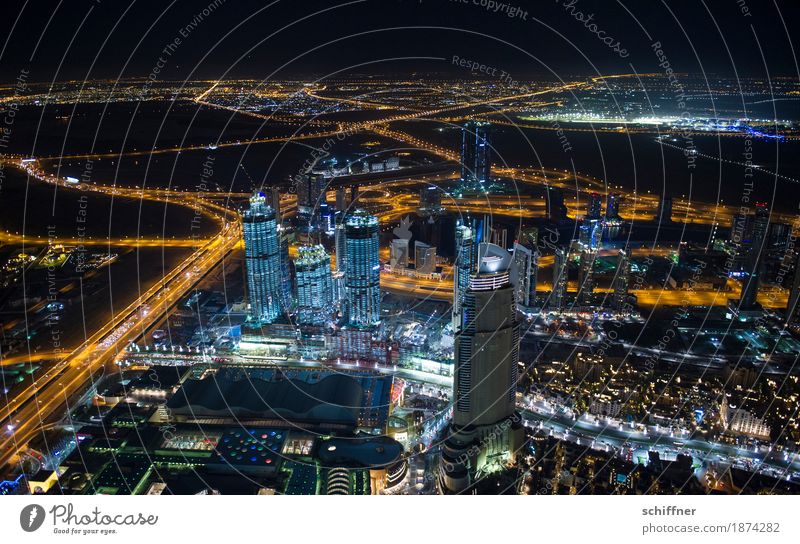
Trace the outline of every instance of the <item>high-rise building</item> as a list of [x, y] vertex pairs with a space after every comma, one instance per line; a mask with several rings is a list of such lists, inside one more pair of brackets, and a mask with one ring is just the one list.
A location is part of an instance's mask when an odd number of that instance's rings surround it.
[[580, 253], [579, 270], [578, 287], [577, 304], [583, 306], [587, 306], [591, 304], [594, 287], [594, 264], [597, 253], [593, 251], [585, 250]]
[[567, 219], [567, 208], [564, 202], [564, 198], [563, 193], [560, 188], [549, 186], [546, 187], [546, 207], [548, 220], [553, 223], [558, 223]]
[[295, 181], [296, 185], [298, 217], [302, 220], [307, 221], [311, 221], [319, 211], [319, 207], [326, 197], [327, 182], [323, 174], [319, 174], [309, 173], [297, 176]]
[[601, 249], [602, 239], [602, 223], [600, 220], [592, 219], [588, 219], [583, 221], [583, 222], [579, 228], [579, 242], [584, 250], [594, 251]]
[[289, 254], [290, 236], [289, 232], [278, 225], [280, 263], [281, 267], [280, 281], [281, 289], [281, 303], [284, 312], [291, 312], [293, 305], [293, 284], [294, 276]]
[[335, 270], [339, 272], [344, 272], [346, 268], [347, 255], [346, 244], [346, 233], [344, 221], [346, 219], [346, 215], [340, 222], [336, 224], [334, 232], [335, 267]]
[[455, 337], [455, 364], [453, 417], [447, 438], [442, 446], [440, 478], [440, 487], [445, 492], [456, 493], [465, 491], [485, 472], [504, 467], [515, 460], [515, 453], [520, 444], [521, 428], [512, 424], [512, 417], [515, 413], [519, 355], [519, 328], [514, 307], [514, 290], [510, 282], [511, 254], [506, 250], [493, 244], [482, 243], [479, 247], [478, 268], [472, 276], [463, 303], [463, 316]]
[[348, 321], [350, 325], [362, 328], [370, 327], [380, 322], [380, 301], [379, 223], [378, 218], [359, 208], [345, 218], [346, 257], [345, 282], [347, 294]]
[[245, 250], [245, 262], [246, 268], [250, 319], [257, 323], [271, 323], [282, 314], [283, 294], [280, 243], [275, 211], [266, 204], [266, 196], [262, 193], [257, 193], [250, 198], [250, 207], [244, 212], [243, 223]]
[[588, 195], [587, 208], [587, 219], [600, 220], [602, 215], [602, 196], [598, 193], [591, 193]]
[[508, 229], [501, 225], [492, 225], [489, 229], [489, 242], [499, 246], [504, 249], [508, 249]]
[[469, 279], [476, 269], [477, 265], [477, 247], [474, 229], [460, 224], [455, 227], [455, 260], [453, 268], [454, 280], [453, 323], [454, 330], [459, 326], [461, 317], [461, 308], [465, 294], [469, 286]]
[[332, 314], [334, 293], [331, 272], [331, 262], [330, 257], [325, 251], [322, 245], [300, 247], [294, 263], [295, 267], [297, 290], [297, 319], [300, 324], [322, 325]]
[[532, 227], [521, 232], [519, 238], [513, 248], [514, 266], [512, 270], [512, 282], [515, 286], [516, 304], [522, 308], [530, 308], [535, 306], [538, 271], [538, 262], [539, 254], [537, 249], [538, 235], [538, 229]]
[[613, 292], [612, 307], [617, 314], [623, 314], [627, 306], [628, 293], [629, 289], [631, 265], [631, 249], [619, 250], [617, 267], [613, 282]]
[[443, 211], [441, 200], [442, 192], [438, 186], [432, 185], [424, 186], [420, 191], [420, 201], [419, 212], [423, 217], [427, 217], [440, 215]]
[[398, 238], [390, 241], [390, 264], [393, 269], [398, 268], [408, 268], [409, 263], [410, 239]]
[[739, 301], [739, 310], [749, 310], [757, 308], [757, 300], [762, 262], [762, 256], [769, 225], [769, 215], [757, 206], [755, 219], [754, 219], [751, 239], [748, 250], [743, 274], [741, 279], [742, 287], [741, 295]]
[[433, 274], [436, 270], [436, 247], [417, 241], [415, 244], [415, 271], [421, 274]]
[[555, 311], [563, 311], [566, 301], [568, 277], [568, 269], [567, 252], [562, 248], [556, 248], [555, 253], [553, 273], [553, 286], [549, 301], [548, 307]]
[[608, 193], [606, 201], [606, 210], [605, 217], [606, 221], [611, 222], [619, 221], [621, 219], [619, 214], [619, 210], [621, 195], [618, 193]]
[[281, 210], [280, 194], [280, 190], [278, 186], [273, 186], [266, 189], [265, 193], [267, 205], [271, 207], [275, 211], [276, 219], [277, 224], [280, 225], [282, 221]]
[[347, 194], [345, 188], [340, 187], [335, 190], [336, 200], [336, 211], [339, 212], [339, 217], [343, 218], [347, 210], [348, 201], [347, 200]]
[[488, 136], [490, 125], [484, 122], [469, 121], [462, 129], [461, 166], [460, 192], [485, 192], [491, 177], [491, 160], [490, 145]]

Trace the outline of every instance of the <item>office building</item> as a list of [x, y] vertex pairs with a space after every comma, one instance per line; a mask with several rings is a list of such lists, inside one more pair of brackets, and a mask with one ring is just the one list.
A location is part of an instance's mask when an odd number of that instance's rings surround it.
[[567, 252], [562, 248], [556, 248], [555, 253], [553, 273], [553, 286], [548, 304], [549, 309], [559, 312], [563, 311], [566, 303], [568, 276], [568, 269]]
[[280, 242], [276, 220], [275, 211], [266, 204], [266, 196], [262, 193], [257, 193], [250, 198], [250, 207], [244, 212], [243, 223], [245, 250], [245, 263], [246, 269], [250, 319], [256, 323], [271, 323], [282, 314], [283, 295]]
[[564, 202], [563, 192], [557, 187], [548, 186], [546, 189], [546, 207], [548, 220], [553, 223], [558, 223], [567, 219], [567, 208]]
[[612, 308], [617, 314], [621, 314], [625, 312], [627, 307], [628, 294], [630, 281], [631, 263], [631, 249], [619, 250], [617, 267], [613, 282], [613, 291]]
[[491, 158], [490, 145], [488, 136], [490, 125], [484, 122], [471, 121], [466, 123], [462, 130], [461, 161], [461, 172], [459, 193], [485, 192], [491, 179]]
[[415, 244], [415, 269], [417, 273], [424, 274], [433, 274], [436, 270], [436, 247], [417, 241]]
[[539, 254], [537, 249], [538, 229], [532, 228], [523, 230], [514, 246], [513, 256], [514, 260], [514, 266], [512, 270], [512, 282], [515, 286], [515, 299], [518, 306], [522, 308], [530, 308], [535, 306], [538, 271], [538, 262]]
[[330, 257], [321, 245], [300, 247], [294, 263], [295, 267], [297, 290], [297, 321], [301, 324], [320, 325], [325, 323], [332, 313], [334, 292], [331, 271], [331, 262]]
[[591, 193], [588, 195], [587, 208], [587, 219], [600, 220], [602, 216], [602, 196], [598, 193]]
[[503, 468], [514, 462], [517, 449], [521, 442], [521, 428], [511, 422], [515, 412], [519, 355], [519, 328], [514, 307], [514, 290], [509, 279], [513, 256], [501, 247], [484, 243], [479, 245], [478, 269], [470, 278], [470, 283], [463, 302], [463, 316], [455, 338], [455, 366], [453, 418], [441, 452], [440, 488], [447, 493], [465, 492], [484, 473]]
[[346, 215], [340, 222], [335, 225], [334, 234], [335, 267], [335, 270], [339, 272], [344, 272], [346, 268], [347, 255], [346, 246], [346, 233], [344, 221], [346, 219]]
[[345, 235], [346, 257], [345, 282], [347, 294], [348, 324], [361, 328], [370, 327], [380, 322], [380, 300], [379, 222], [377, 218], [364, 210], [359, 209], [348, 215], [345, 220]]
[[393, 239], [390, 243], [390, 264], [393, 269], [400, 268], [408, 268], [409, 263], [410, 239], [397, 238], [399, 239]]
[[588, 306], [592, 304], [592, 298], [594, 287], [594, 264], [597, 253], [593, 251], [583, 250], [580, 255], [579, 269], [577, 304], [581, 306]]
[[476, 269], [477, 265], [477, 257], [475, 232], [474, 229], [465, 225], [459, 224], [455, 230], [455, 260], [453, 268], [454, 280], [453, 323], [454, 331], [460, 323], [462, 302], [467, 290], [469, 286], [469, 279]]
[[621, 218], [619, 214], [619, 211], [621, 195], [618, 193], [608, 193], [606, 201], [606, 209], [605, 218], [607, 222], [618, 222]]
[[438, 186], [432, 185], [424, 186], [420, 191], [420, 200], [419, 213], [424, 217], [434, 217], [442, 214], [444, 210], [441, 201], [442, 191]]
[[307, 174], [297, 176], [296, 180], [297, 208], [298, 217], [304, 221], [311, 221], [319, 211], [319, 207], [326, 197], [327, 181], [322, 174], [307, 173]]

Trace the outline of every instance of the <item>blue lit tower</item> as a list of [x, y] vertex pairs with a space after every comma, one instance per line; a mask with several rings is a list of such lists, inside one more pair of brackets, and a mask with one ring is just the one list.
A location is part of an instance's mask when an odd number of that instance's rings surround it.
[[454, 297], [452, 318], [454, 331], [460, 325], [462, 302], [468, 288], [470, 277], [475, 271], [477, 267], [476, 240], [474, 229], [462, 224], [458, 224], [455, 229], [455, 260], [453, 269], [454, 277]]
[[511, 253], [495, 244], [480, 243], [478, 253], [478, 269], [470, 278], [470, 284], [463, 301], [463, 320], [456, 332], [454, 350], [455, 364], [453, 417], [447, 438], [442, 446], [440, 485], [443, 492], [463, 492], [483, 474], [506, 466], [515, 460], [515, 453], [520, 444], [521, 429], [511, 423], [516, 407], [516, 390], [518, 375], [520, 330], [514, 305], [514, 289], [510, 280], [510, 271], [513, 265]]
[[619, 212], [620, 200], [621, 197], [619, 193], [609, 193], [607, 196], [606, 205], [606, 209], [605, 218], [607, 222], [616, 222], [620, 220]]
[[371, 215], [364, 210], [359, 209], [345, 217], [345, 238], [346, 256], [345, 285], [347, 296], [348, 319], [350, 325], [363, 328], [372, 326], [380, 322], [380, 272], [379, 249], [379, 225], [377, 217]]
[[297, 305], [297, 319], [300, 324], [322, 325], [333, 312], [333, 289], [330, 257], [325, 251], [322, 245], [300, 247], [294, 263], [296, 275]]
[[590, 193], [588, 197], [587, 210], [587, 218], [597, 220], [601, 219], [602, 209], [602, 196], [598, 193]]
[[466, 123], [462, 130], [461, 165], [460, 192], [486, 192], [486, 186], [491, 178], [491, 160], [490, 145], [488, 136], [490, 125], [484, 122], [471, 121]]
[[249, 209], [244, 212], [243, 220], [248, 293], [251, 319], [258, 323], [268, 323], [277, 319], [282, 312], [282, 300], [283, 294], [280, 246], [275, 211], [267, 205], [264, 193], [256, 193], [251, 197]]

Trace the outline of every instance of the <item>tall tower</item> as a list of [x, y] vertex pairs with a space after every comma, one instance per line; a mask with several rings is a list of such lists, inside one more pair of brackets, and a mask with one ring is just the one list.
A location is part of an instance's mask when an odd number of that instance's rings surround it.
[[746, 255], [746, 262], [744, 272], [741, 280], [742, 286], [741, 295], [739, 301], [739, 309], [746, 310], [757, 308], [757, 298], [760, 280], [760, 276], [762, 261], [762, 255], [769, 224], [769, 214], [765, 206], [757, 204], [756, 210], [756, 214], [753, 224], [751, 242]]
[[454, 296], [452, 317], [454, 331], [460, 325], [463, 300], [469, 285], [470, 277], [475, 271], [477, 267], [477, 263], [475, 231], [468, 226], [459, 224], [455, 230], [455, 260], [453, 268], [454, 280]]
[[297, 308], [298, 322], [302, 324], [322, 325], [332, 313], [334, 299], [330, 257], [325, 251], [322, 245], [300, 247], [295, 262], [295, 269], [297, 281]]
[[519, 238], [514, 246], [514, 267], [512, 271], [512, 282], [515, 286], [516, 302], [520, 308], [532, 308], [535, 304], [538, 273], [538, 262], [539, 254], [537, 249], [538, 229], [532, 227], [521, 232]]
[[598, 193], [590, 193], [588, 197], [587, 208], [587, 219], [592, 219], [597, 220], [601, 219], [602, 209], [602, 196]]
[[257, 323], [269, 323], [277, 319], [282, 312], [283, 294], [280, 243], [276, 220], [275, 211], [266, 204], [266, 199], [264, 193], [256, 193], [251, 197], [249, 209], [244, 212], [243, 220], [248, 294], [250, 309], [250, 318]]
[[377, 218], [360, 209], [345, 217], [345, 238], [346, 256], [345, 283], [350, 325], [362, 328], [370, 327], [380, 322], [380, 272], [379, 249], [379, 224]]
[[489, 123], [470, 121], [462, 128], [461, 167], [460, 192], [485, 192], [491, 177], [491, 160], [490, 145], [488, 136], [490, 127]]
[[326, 178], [321, 174], [317, 174], [307, 173], [302, 175], [298, 175], [295, 181], [296, 187], [298, 217], [303, 220], [313, 222], [314, 216], [318, 214], [320, 205], [326, 198]]
[[606, 209], [605, 218], [607, 222], [615, 222], [620, 220], [619, 212], [620, 200], [621, 197], [619, 193], [608, 193], [606, 203]]
[[550, 186], [546, 186], [546, 207], [548, 220], [553, 223], [558, 223], [567, 219], [567, 209], [564, 203], [564, 198], [563, 193], [560, 188]]
[[594, 274], [593, 269], [596, 256], [596, 252], [587, 250], [583, 250], [580, 255], [579, 269], [578, 292], [577, 299], [578, 305], [587, 306], [591, 304], [594, 287]]
[[463, 320], [455, 336], [455, 365], [453, 417], [448, 437], [442, 447], [440, 483], [444, 492], [460, 492], [468, 488], [482, 472], [505, 466], [515, 460], [515, 453], [520, 441], [520, 430], [510, 423], [515, 413], [520, 334], [514, 306], [514, 289], [510, 282], [511, 254], [506, 250], [493, 244], [483, 243], [479, 245], [478, 269], [471, 277], [463, 303]]
[[556, 248], [555, 253], [553, 273], [553, 286], [549, 302], [549, 308], [558, 312], [562, 311], [565, 305], [566, 299], [568, 277], [568, 269], [567, 252], [562, 248]]
[[617, 267], [613, 282], [613, 291], [612, 308], [618, 314], [624, 313], [626, 306], [630, 281], [631, 261], [631, 249], [619, 250]]

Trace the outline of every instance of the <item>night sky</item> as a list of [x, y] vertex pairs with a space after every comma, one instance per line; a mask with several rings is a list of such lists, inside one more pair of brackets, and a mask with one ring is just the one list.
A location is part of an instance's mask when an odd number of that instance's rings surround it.
[[159, 75], [160, 79], [239, 77], [279, 79], [294, 77], [322, 78], [367, 75], [447, 74], [468, 77], [468, 70], [452, 66], [453, 55], [487, 64], [520, 79], [535, 76], [569, 77], [575, 75], [661, 71], [651, 44], [659, 40], [672, 68], [679, 72], [714, 73], [726, 76], [799, 76], [792, 45], [797, 43], [798, 1], [746, 0], [674, 1], [510, 0], [511, 9], [489, 10], [489, 0], [361, 0], [347, 1], [287, 0], [218, 0], [205, 18], [201, 12], [215, 0], [61, 0], [3, 1], [0, 22], [0, 76], [10, 82], [24, 69], [30, 71], [30, 81], [44, 81], [148, 76], [165, 47], [179, 39]]

